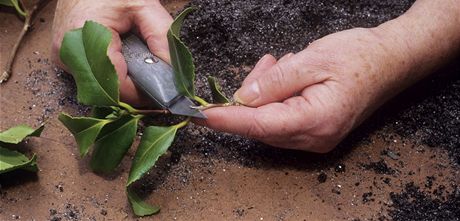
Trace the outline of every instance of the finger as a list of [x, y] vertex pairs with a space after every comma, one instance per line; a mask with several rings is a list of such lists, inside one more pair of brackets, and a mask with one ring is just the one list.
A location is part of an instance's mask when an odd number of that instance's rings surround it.
[[220, 131], [237, 134], [248, 137], [254, 138], [272, 146], [290, 149], [304, 150], [319, 153], [325, 153], [331, 150], [338, 143], [332, 139], [323, 137], [316, 126], [319, 122], [317, 117], [318, 114], [310, 103], [303, 97], [299, 96], [290, 98], [283, 103], [273, 103], [258, 108], [254, 108], [238, 106], [209, 109], [204, 112], [208, 118], [207, 120], [194, 120], [195, 123]]
[[134, 21], [141, 35], [145, 40], [148, 46], [152, 53], [159, 57], [170, 64], [169, 48], [168, 46], [167, 33], [171, 24], [172, 24], [173, 20], [169, 13], [166, 11], [159, 1], [150, 1], [143, 7], [139, 7], [134, 15]]
[[[275, 57], [269, 54], [265, 54], [259, 61], [249, 75], [248, 75], [243, 83], [243, 85], [249, 83], [265, 74], [269, 69], [270, 68], [277, 63], [277, 61]], [[282, 62], [282, 61], [286, 60], [294, 55], [293, 53], [288, 53], [278, 60], [278, 62]]]
[[299, 99], [300, 100], [289, 105], [284, 103], [274, 103], [256, 108], [241, 106], [235, 106], [209, 109], [204, 112], [208, 118], [207, 120], [197, 120], [196, 123], [221, 131], [227, 132], [253, 138], [264, 141], [269, 141], [278, 139], [288, 139], [295, 134], [300, 134], [300, 132], [308, 129], [311, 124], [307, 123], [313, 119], [307, 111], [309, 108], [307, 103]]
[[257, 107], [269, 103], [282, 101], [289, 97], [293, 96], [294, 94], [311, 85], [322, 82], [327, 79], [326, 75], [323, 73], [318, 73], [312, 69], [309, 68], [304, 60], [305, 56], [300, 53], [291, 56], [290, 58], [286, 58], [281, 62], [279, 61], [268, 70], [267, 70], [265, 74], [249, 84], [244, 85], [236, 92], [234, 96], [237, 101], [248, 106]]
[[293, 53], [289, 53], [283, 56], [283, 57], [278, 60], [278, 62], [282, 62], [285, 61], [290, 58], [295, 54]]
[[138, 90], [132, 80], [128, 77], [127, 66], [126, 62], [122, 53], [121, 50], [122, 47], [121, 40], [117, 32], [112, 31], [112, 40], [107, 52], [107, 54], [115, 68], [116, 72], [117, 72], [120, 85], [120, 99], [124, 102], [129, 103], [135, 106], [139, 107], [143, 106], [147, 106], [150, 104], [148, 99], [146, 99], [142, 92]]
[[267, 70], [271, 67], [276, 64], [277, 61], [276, 58], [269, 54], [266, 54], [259, 60], [253, 69], [245, 79], [242, 84], [242, 85], [246, 85], [252, 82], [258, 78], [262, 75], [266, 73]]

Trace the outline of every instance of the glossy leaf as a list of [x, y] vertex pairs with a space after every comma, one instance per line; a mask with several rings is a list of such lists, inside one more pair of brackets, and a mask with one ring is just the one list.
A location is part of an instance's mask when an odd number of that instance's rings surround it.
[[177, 132], [178, 126], [165, 127], [151, 126], [146, 128], [143, 135], [136, 153], [132, 164], [127, 184], [128, 186], [139, 179], [154, 166], [159, 157], [163, 155], [168, 149], [171, 145]]
[[209, 76], [208, 79], [208, 83], [210, 87], [212, 96], [213, 98], [213, 102], [216, 103], [222, 104], [229, 103], [230, 101], [223, 93], [221, 90], [221, 87], [215, 78], [211, 76]]
[[135, 215], [140, 216], [146, 216], [155, 214], [159, 212], [161, 208], [157, 206], [153, 206], [146, 203], [133, 191], [128, 188], [127, 189], [127, 193], [129, 201], [133, 209]]
[[19, 4], [18, 0], [0, 0], [0, 5], [11, 6], [9, 7], [14, 7], [19, 14], [23, 16], [27, 15], [26, 14], [26, 12], [24, 12]]
[[33, 172], [39, 171], [36, 162], [36, 158], [35, 154], [31, 159], [29, 159], [24, 155], [21, 153], [1, 147], [0, 148], [0, 174], [12, 171], [12, 170], [21, 169], [27, 170]]
[[91, 112], [91, 116], [94, 118], [101, 119], [109, 119], [113, 120], [119, 118], [119, 115], [121, 111], [121, 109], [117, 107], [93, 107]]
[[73, 74], [77, 87], [77, 97], [79, 102], [86, 105], [105, 106], [117, 106], [119, 101], [119, 86], [118, 77], [114, 67], [107, 55], [107, 50], [112, 38], [112, 33], [104, 26], [92, 21], [86, 21], [83, 28], [73, 30], [66, 33], [63, 40], [60, 52], [61, 61], [68, 67]]
[[13, 144], [17, 144], [24, 140], [26, 137], [31, 136], [40, 136], [40, 135], [44, 128], [44, 125], [43, 125], [36, 129], [34, 129], [28, 126], [24, 125], [18, 125], [20, 126], [13, 127], [5, 131], [1, 132], [0, 133], [0, 142]]
[[93, 170], [99, 172], [110, 172], [114, 170], [120, 163], [124, 156], [131, 146], [134, 140], [137, 130], [137, 125], [140, 118], [139, 116], [125, 115], [115, 121], [108, 124], [102, 129], [97, 138], [94, 147], [92, 158], [90, 163]]
[[195, 93], [195, 88], [194, 84], [195, 80], [195, 67], [193, 61], [192, 55], [190, 51], [186, 45], [180, 40], [180, 30], [183, 22], [185, 18], [188, 14], [194, 10], [193, 8], [187, 8], [175, 19], [169, 30], [167, 34], [172, 65], [174, 73], [174, 78], [176, 87], [180, 94], [194, 99]]
[[80, 155], [81, 157], [85, 156], [88, 152], [90, 147], [95, 141], [102, 128], [111, 121], [109, 120], [103, 120], [94, 118], [84, 117], [73, 117], [68, 115], [64, 113], [61, 113], [58, 118], [67, 128], [74, 136], [79, 148]]

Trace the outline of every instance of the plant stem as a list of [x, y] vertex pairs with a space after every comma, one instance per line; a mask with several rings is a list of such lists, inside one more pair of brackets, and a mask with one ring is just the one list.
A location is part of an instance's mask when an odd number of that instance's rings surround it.
[[192, 107], [192, 108], [197, 109], [201, 111], [213, 108], [220, 107], [238, 106], [242, 105], [241, 104], [237, 102], [228, 102], [230, 103], [214, 104], [209, 104], [196, 107]]
[[15, 2], [13, 1], [11, 1], [13, 4], [16, 10], [21, 16], [26, 17], [26, 12], [24, 10], [23, 11], [21, 7], [22, 6], [23, 8], [24, 6], [21, 1], [21, 6], [20, 6], [19, 4], [15, 4]]
[[118, 105], [123, 108], [127, 110], [128, 112], [132, 113], [136, 113], [138, 110], [134, 108], [130, 105], [126, 103], [122, 102], [119, 102]]
[[136, 112], [134, 113], [139, 114], [143, 114], [147, 115], [152, 114], [166, 114], [164, 115], [171, 113], [167, 110], [136, 110]]
[[[12, 72], [12, 68], [19, 46], [21, 43], [30, 26], [31, 20], [33, 15], [41, 1], [39, 1], [29, 9], [25, 9], [24, 17], [25, 17], [23, 28], [15, 43], [11, 52], [8, 57], [4, 70], [0, 77], [0, 84], [7, 81], [10, 76]], [[22, 7], [24, 7], [24, 4], [20, 0]], [[22, 14], [18, 9], [18, 13]]]
[[155, 114], [168, 114], [171, 113], [167, 110], [140, 110], [136, 109], [130, 105], [126, 103], [123, 102], [119, 102], [119, 106], [125, 109], [131, 114], [140, 114], [144, 115]]
[[186, 126], [190, 121], [191, 119], [190, 117], [188, 118], [187, 119], [183, 121], [178, 124], [177, 124], [173, 126], [177, 128], [178, 129], [179, 129]]
[[197, 96], [194, 96], [194, 100], [201, 104], [202, 106], [206, 106], [210, 104], [203, 99]]

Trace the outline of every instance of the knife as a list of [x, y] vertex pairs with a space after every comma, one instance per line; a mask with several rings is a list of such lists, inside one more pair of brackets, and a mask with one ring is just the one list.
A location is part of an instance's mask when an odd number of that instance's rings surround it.
[[172, 114], [206, 119], [207, 118], [200, 110], [191, 107], [196, 105], [187, 97], [180, 95], [174, 83], [174, 75], [172, 67], [167, 63], [151, 53], [146, 44], [134, 34], [129, 34], [122, 37], [122, 53], [127, 63], [129, 76], [135, 84], [141, 90], [152, 99], [157, 107], [168, 111]]

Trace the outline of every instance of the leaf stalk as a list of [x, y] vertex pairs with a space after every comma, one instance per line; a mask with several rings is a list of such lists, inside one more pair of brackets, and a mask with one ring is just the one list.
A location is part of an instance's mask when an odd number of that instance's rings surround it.
[[213, 108], [222, 107], [237, 106], [241, 106], [241, 104], [237, 102], [232, 101], [232, 102], [227, 103], [213, 104], [208, 103], [207, 105], [195, 106], [190, 107], [193, 109], [196, 109], [202, 111]]
[[125, 109], [131, 114], [140, 114], [144, 115], [159, 114], [166, 114], [164, 115], [171, 113], [167, 110], [140, 110], [135, 108], [128, 104], [123, 102], [119, 102], [119, 106]]
[[203, 106], [207, 106], [210, 104], [207, 102], [202, 98], [198, 96], [194, 96], [193, 99], [199, 103], [201, 103], [199, 104]]
[[173, 126], [176, 127], [178, 129], [180, 129], [184, 127], [190, 122], [191, 118], [187, 118], [187, 119]]

